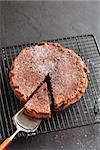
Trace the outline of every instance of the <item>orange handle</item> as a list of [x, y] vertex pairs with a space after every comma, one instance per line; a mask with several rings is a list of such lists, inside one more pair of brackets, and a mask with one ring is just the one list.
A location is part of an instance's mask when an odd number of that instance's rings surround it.
[[11, 139], [9, 138], [7, 138], [0, 146], [0, 150], [5, 150], [7, 146], [11, 143]]

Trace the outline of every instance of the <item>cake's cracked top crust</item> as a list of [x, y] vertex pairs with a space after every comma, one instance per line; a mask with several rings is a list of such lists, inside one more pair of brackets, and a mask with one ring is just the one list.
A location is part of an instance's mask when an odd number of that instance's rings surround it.
[[87, 75], [87, 69], [85, 64], [79, 56], [72, 50], [63, 47], [59, 44], [57, 43], [53, 43], [43, 42], [39, 44], [31, 47], [24, 48], [15, 59], [11, 67], [10, 72], [10, 84], [15, 94], [20, 101], [24, 103], [36, 89], [45, 79], [48, 74], [49, 74], [54, 100], [54, 107], [55, 111], [57, 111], [63, 109], [76, 102], [82, 96], [86, 89], [88, 84]]
[[45, 83], [37, 90], [36, 95], [35, 93], [32, 97], [24, 106], [25, 110], [24, 108], [24, 113], [30, 117], [39, 118], [47, 118], [51, 117], [50, 102], [48, 95], [48, 91], [46, 83]]

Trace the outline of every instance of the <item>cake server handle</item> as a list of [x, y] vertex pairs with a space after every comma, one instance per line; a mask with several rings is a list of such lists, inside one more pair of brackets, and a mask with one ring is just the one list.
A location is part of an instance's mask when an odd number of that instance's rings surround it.
[[22, 130], [18, 129], [14, 132], [14, 133], [3, 142], [0, 146], [0, 150], [5, 150], [7, 147], [11, 142], [16, 135], [16, 134]]

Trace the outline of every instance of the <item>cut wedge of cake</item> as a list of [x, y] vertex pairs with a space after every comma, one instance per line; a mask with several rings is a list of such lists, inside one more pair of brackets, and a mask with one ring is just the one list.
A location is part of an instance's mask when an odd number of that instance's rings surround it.
[[24, 113], [28, 116], [32, 118], [47, 118], [51, 117], [50, 102], [48, 95], [48, 91], [46, 83], [44, 83], [30, 99], [24, 106]]

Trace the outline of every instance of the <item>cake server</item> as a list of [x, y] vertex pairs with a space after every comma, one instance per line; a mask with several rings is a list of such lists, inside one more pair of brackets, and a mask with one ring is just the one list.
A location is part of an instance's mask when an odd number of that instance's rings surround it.
[[13, 117], [13, 122], [16, 127], [17, 130], [9, 137], [0, 145], [0, 150], [5, 150], [5, 149], [11, 142], [15, 136], [18, 132], [23, 131], [28, 133], [32, 132], [32, 133], [36, 131], [39, 126], [41, 122], [41, 119], [35, 119], [31, 118], [33, 119], [27, 117], [23, 112], [23, 108], [24, 109], [23, 107], [21, 110], [16, 113]]

